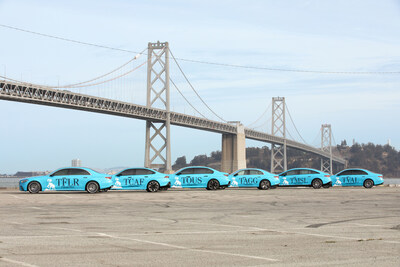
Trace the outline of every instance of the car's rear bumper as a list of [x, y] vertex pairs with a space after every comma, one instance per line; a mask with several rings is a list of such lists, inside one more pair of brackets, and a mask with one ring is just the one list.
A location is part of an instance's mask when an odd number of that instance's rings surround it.
[[160, 186], [160, 188], [171, 188], [171, 183], [169, 182], [168, 181], [167, 185], [163, 186]]
[[230, 186], [231, 182], [229, 180], [228, 184], [224, 185], [220, 185], [220, 188], [226, 188]]

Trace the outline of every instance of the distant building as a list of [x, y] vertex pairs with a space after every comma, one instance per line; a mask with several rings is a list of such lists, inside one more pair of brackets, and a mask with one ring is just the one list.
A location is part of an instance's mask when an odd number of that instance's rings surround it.
[[72, 167], [81, 167], [82, 166], [81, 161], [80, 159], [73, 159], [72, 162]]

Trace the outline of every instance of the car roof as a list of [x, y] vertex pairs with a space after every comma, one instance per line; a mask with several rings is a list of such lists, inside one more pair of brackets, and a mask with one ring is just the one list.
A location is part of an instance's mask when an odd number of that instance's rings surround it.
[[122, 170], [122, 171], [130, 169], [144, 169], [153, 171], [158, 172], [155, 170], [150, 168], [142, 167], [129, 167]]
[[373, 173], [373, 172], [366, 169], [358, 168], [349, 168], [345, 169], [337, 173], [340, 173], [344, 171], [353, 170], [359, 170], [364, 171], [368, 173]]
[[217, 171], [218, 173], [218, 170], [216, 170], [210, 167], [204, 166], [186, 166], [188, 167], [184, 167], [176, 171], [176, 173], [185, 169], [192, 168], [205, 168], [210, 169], [214, 171]]
[[320, 172], [322, 171], [316, 169], [310, 168], [293, 168], [286, 171], [299, 170], [310, 170]]
[[58, 169], [57, 169], [52, 172], [53, 173], [60, 170], [65, 169], [82, 169], [88, 171], [92, 173], [94, 172], [97, 173], [101, 173], [99, 172], [87, 167], [63, 167]]
[[244, 169], [240, 169], [234, 172], [234, 173], [244, 170], [256, 170], [264, 172], [268, 172], [262, 169], [256, 168], [242, 168]]

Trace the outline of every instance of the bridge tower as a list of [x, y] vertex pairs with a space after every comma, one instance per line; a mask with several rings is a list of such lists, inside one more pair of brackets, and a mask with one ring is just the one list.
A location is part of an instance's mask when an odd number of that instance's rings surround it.
[[329, 124], [322, 124], [321, 129], [321, 150], [329, 153], [331, 157], [327, 158], [321, 158], [321, 171], [326, 172], [330, 174], [332, 174], [332, 136], [331, 125]]
[[164, 122], [147, 120], [146, 125], [145, 161], [145, 167], [152, 168], [162, 168], [168, 173], [172, 173], [171, 160], [170, 129], [170, 97], [169, 54], [169, 49], [168, 42], [160, 43], [159, 41], [156, 43], [148, 43], [147, 79], [147, 107], [154, 107], [161, 108], [166, 110], [166, 117]]
[[276, 136], [282, 137], [285, 139], [284, 144], [271, 144], [271, 173], [279, 172], [287, 170], [287, 165], [286, 130], [285, 109], [286, 111], [285, 101], [285, 97], [272, 97], [272, 120], [271, 135]]

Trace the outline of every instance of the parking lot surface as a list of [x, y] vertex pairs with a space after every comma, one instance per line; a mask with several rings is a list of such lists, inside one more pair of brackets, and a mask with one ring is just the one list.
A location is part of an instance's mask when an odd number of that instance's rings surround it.
[[230, 189], [214, 191], [200, 190], [169, 190], [164, 192], [150, 193], [139, 191], [122, 191], [93, 194], [81, 193], [48, 193], [32, 194], [11, 190], [0, 190], [0, 266], [190, 266], [322, 266], [400, 266], [400, 188], [378, 187], [369, 190], [362, 188], [334, 188], [317, 190], [309, 188], [281, 188], [265, 191], [254, 189]]

